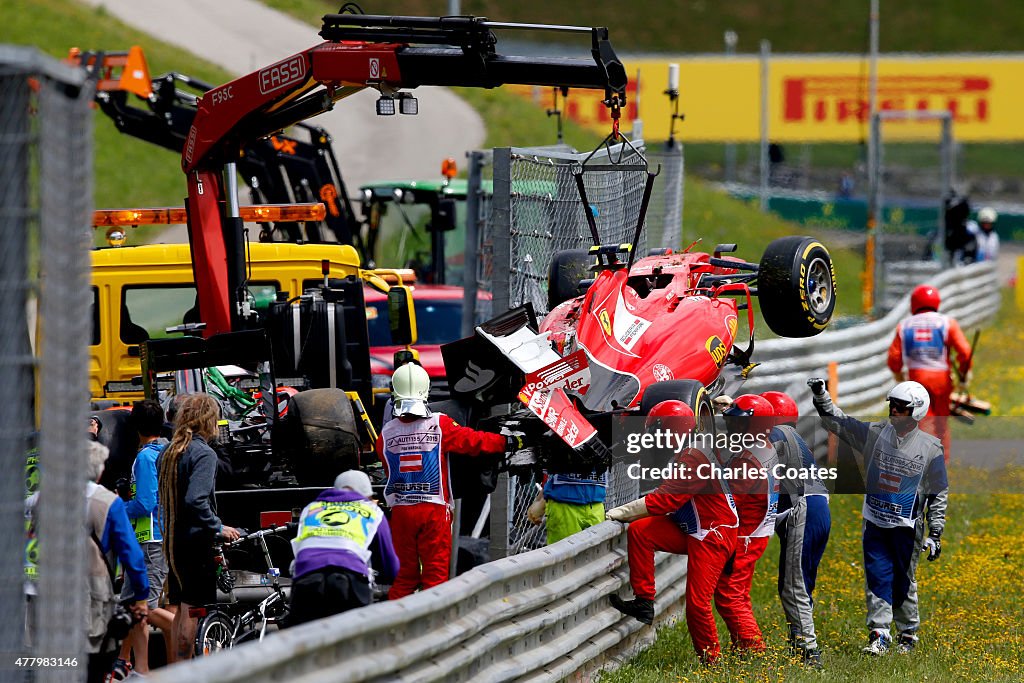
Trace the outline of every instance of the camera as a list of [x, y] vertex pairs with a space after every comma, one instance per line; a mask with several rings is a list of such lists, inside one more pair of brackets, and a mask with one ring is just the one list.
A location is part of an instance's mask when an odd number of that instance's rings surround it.
[[133, 496], [132, 483], [130, 479], [126, 477], [121, 477], [115, 481], [115, 490], [119, 497], [126, 502], [131, 500]]
[[125, 639], [136, 622], [132, 613], [122, 603], [115, 603], [113, 612], [108, 622], [107, 629], [107, 637], [113, 640], [120, 641]]

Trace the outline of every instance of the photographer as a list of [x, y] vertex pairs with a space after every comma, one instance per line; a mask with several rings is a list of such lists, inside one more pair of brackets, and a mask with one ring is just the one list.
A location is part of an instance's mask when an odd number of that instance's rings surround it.
[[[89, 605], [87, 626], [89, 657], [89, 681], [100, 681], [110, 670], [118, 640], [125, 638], [133, 622], [144, 622], [148, 613], [149, 584], [142, 552], [127, 516], [124, 503], [116, 494], [98, 485], [109, 452], [106, 446], [91, 440], [88, 444], [88, 482], [86, 490], [87, 514], [86, 530], [90, 534], [89, 551]], [[113, 585], [113, 564], [119, 560], [135, 589], [133, 599], [128, 605], [129, 617], [116, 607]]]

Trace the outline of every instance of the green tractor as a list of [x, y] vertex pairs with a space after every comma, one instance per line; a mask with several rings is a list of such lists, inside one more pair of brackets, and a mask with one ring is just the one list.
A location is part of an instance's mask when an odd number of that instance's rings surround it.
[[[367, 228], [367, 247], [373, 263], [380, 267], [409, 268], [415, 270], [417, 283], [463, 286], [464, 276], [467, 195], [468, 183], [464, 178], [454, 178], [454, 162], [447, 160], [444, 167], [446, 177], [436, 180], [380, 181], [367, 184], [360, 188], [364, 224]], [[489, 202], [492, 191], [492, 181], [484, 181], [482, 202]]]

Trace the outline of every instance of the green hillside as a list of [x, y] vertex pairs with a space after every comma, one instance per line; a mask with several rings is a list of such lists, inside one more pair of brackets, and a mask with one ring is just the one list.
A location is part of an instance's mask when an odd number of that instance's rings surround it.
[[[152, 75], [178, 71], [215, 83], [225, 82], [231, 78], [227, 72], [139, 31], [130, 28], [113, 18], [102, 8], [94, 9], [72, 0], [33, 0], [28, 10], [18, 0], [0, 0], [0, 16], [4, 17], [0, 33], [0, 42], [35, 46], [56, 58], [65, 58], [71, 46], [87, 50], [119, 51], [136, 44], [143, 47]], [[181, 206], [186, 192], [179, 156], [169, 151], [119, 133], [110, 119], [97, 109], [95, 114], [94, 201], [97, 208], [112, 208], [130, 206]]]
[[[760, 39], [771, 40], [775, 52], [867, 52], [869, 1], [830, 2], [826, 0], [640, 0], [627, 4], [605, 0], [580, 2], [461, 0], [461, 12], [503, 21], [610, 27], [613, 44], [622, 52], [722, 52], [724, 30], [737, 31], [739, 52], [757, 52]], [[887, 52], [1012, 51], [1021, 50], [1020, 27], [1024, 25], [1024, 3], [1008, 0], [883, 0], [880, 4], [880, 50]], [[448, 12], [448, 0], [364, 0], [358, 4], [369, 14], [402, 14], [439, 16]], [[266, 4], [316, 22], [323, 13], [336, 12], [342, 3], [325, 0], [268, 0]], [[535, 40], [552, 40], [551, 34], [535, 34]]]
[[[138, 44], [143, 45], [153, 75], [174, 70], [217, 83], [230, 79], [229, 74], [193, 56], [119, 23], [101, 9], [93, 10], [71, 0], [37, 0], [31, 12], [15, 11], [13, 0], [0, 0], [0, 11], [6, 10], [7, 19], [0, 41], [35, 45], [52, 55], [64, 58], [69, 47], [115, 50]], [[97, 110], [95, 125], [95, 202], [97, 207], [181, 205], [185, 190], [178, 155], [118, 133], [110, 120]], [[763, 215], [753, 207], [706, 189], [699, 181], [689, 181], [687, 185], [683, 228], [688, 239], [703, 238], [703, 247], [726, 241], [739, 242], [742, 255], [756, 261], [768, 241], [799, 229], [772, 216]], [[499, 90], [456, 89], [458, 93], [480, 111], [489, 125], [486, 146], [547, 144], [555, 141], [554, 121], [530, 103]], [[840, 291], [858, 292], [861, 257], [848, 250], [835, 250]], [[583, 150], [594, 146], [600, 139], [594, 134], [567, 122], [566, 141]], [[841, 297], [841, 313], [857, 313], [859, 297]], [[315, 40], [315, 30], [311, 30], [311, 45]]]

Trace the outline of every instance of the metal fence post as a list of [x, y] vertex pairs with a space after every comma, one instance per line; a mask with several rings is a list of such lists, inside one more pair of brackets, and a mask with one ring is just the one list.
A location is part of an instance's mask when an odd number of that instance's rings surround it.
[[944, 249], [945, 217], [944, 213], [945, 205], [945, 198], [947, 194], [953, 191], [955, 180], [955, 155], [952, 134], [952, 116], [942, 117], [941, 138], [941, 174], [943, 186], [942, 190], [939, 194], [939, 208], [938, 212], [936, 236], [932, 246], [933, 255], [940, 259]]
[[479, 288], [478, 268], [479, 260], [478, 248], [479, 244], [480, 226], [482, 221], [481, 208], [483, 152], [478, 150], [468, 152], [469, 164], [467, 184], [466, 220], [463, 285], [464, 291], [461, 336], [466, 338], [474, 333], [476, 316], [477, 292]]
[[[41, 364], [39, 379], [41, 476], [39, 506], [40, 565], [37, 654], [49, 656], [82, 655], [86, 641], [83, 627], [87, 612], [86, 544], [90, 542], [83, 533], [87, 436], [85, 430], [89, 394], [87, 342], [90, 328], [89, 249], [91, 245], [92, 175], [92, 85], [75, 88], [51, 81], [40, 90], [40, 233], [40, 244], [54, 247], [40, 249], [40, 275], [43, 285], [40, 296]], [[55, 669], [40, 672], [39, 681], [68, 681], [67, 671]], [[84, 75], [69, 69], [70, 77]]]
[[[727, 142], [724, 146], [724, 178], [725, 182], [734, 182], [736, 179], [736, 162], [737, 158], [736, 149], [736, 144], [733, 142]], [[725, 48], [725, 56], [730, 57], [735, 55], [738, 41], [738, 34], [733, 30], [726, 30], [723, 35]]]
[[14, 72], [0, 77], [0, 236], [4, 246], [0, 254], [0, 286], [9, 300], [0, 323], [0, 384], [8, 394], [4, 410], [0, 412], [0, 465], [9, 476], [0, 477], [0, 536], [6, 549], [0, 556], [0, 604], [10, 606], [0, 625], [0, 653], [15, 653], [24, 651], [24, 554], [25, 532], [24, 511], [25, 477], [12, 474], [25, 471], [29, 432], [32, 428], [32, 359], [27, 336], [29, 328], [26, 313], [29, 290], [27, 261], [30, 208], [29, 193], [31, 131], [29, 117], [29, 88], [25, 73]]
[[510, 299], [511, 192], [511, 147], [494, 148], [493, 167], [493, 191], [491, 219], [491, 233], [493, 241], [492, 312], [495, 316], [508, 310]]
[[490, 538], [489, 550], [492, 561], [509, 556], [509, 476], [507, 472], [501, 472], [498, 477], [495, 490], [489, 495], [491, 503], [489, 520]]

